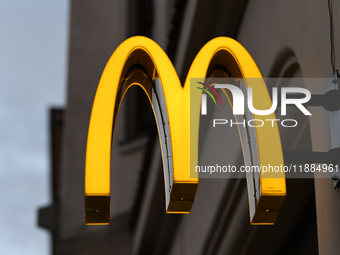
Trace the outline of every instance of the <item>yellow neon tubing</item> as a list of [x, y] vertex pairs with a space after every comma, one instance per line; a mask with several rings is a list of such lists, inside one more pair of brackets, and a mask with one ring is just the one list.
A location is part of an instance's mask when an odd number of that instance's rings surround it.
[[[168, 208], [168, 212], [189, 213], [197, 187], [198, 181], [198, 177], [190, 178], [190, 157], [190, 97], [186, 97], [184, 92], [172, 63], [162, 49], [153, 41], [145, 37], [137, 36], [126, 40], [117, 48], [109, 60], [102, 75], [95, 97], [92, 110], [88, 134], [86, 157], [85, 186], [85, 196], [86, 220], [87, 224], [103, 224], [108, 223], [109, 217], [110, 181], [110, 164], [112, 129], [115, 118], [114, 117], [115, 110], [117, 100], [122, 100], [117, 95], [122, 74], [124, 67], [134, 52], [145, 52], [151, 60], [154, 67], [154, 78], [159, 78], [161, 82], [164, 93], [165, 103], [167, 109], [171, 136], [173, 165], [173, 182], [170, 202]], [[141, 59], [137, 57], [131, 64], [131, 66]], [[145, 65], [151, 64], [146, 61]]]
[[[225, 66], [230, 71], [246, 81], [246, 87], [253, 87], [254, 94], [253, 99], [255, 109], [269, 109], [271, 106], [271, 100], [268, 91], [261, 74], [255, 62], [245, 48], [238, 42], [230, 38], [222, 37], [218, 37], [208, 42], [200, 51], [197, 55], [192, 64], [186, 79], [185, 87], [188, 88], [190, 84], [190, 78], [205, 78], [209, 68], [212, 64]], [[285, 173], [260, 173], [260, 190], [258, 190], [257, 204], [254, 212], [251, 211], [251, 197], [248, 196], [250, 209], [250, 220], [252, 224], [269, 225], [274, 224], [280, 208], [286, 195]], [[255, 128], [257, 143], [257, 148], [259, 160], [259, 164], [266, 165], [277, 166], [284, 165], [280, 136], [278, 128], [275, 122], [274, 127], [266, 126]], [[266, 116], [254, 115], [254, 119], [259, 119], [265, 121], [265, 119], [276, 119], [275, 113]], [[247, 141], [242, 141], [243, 155], [244, 153], [244, 146], [247, 146]], [[249, 186], [249, 181], [247, 178], [248, 186], [248, 192], [250, 195]], [[196, 101], [196, 98], [191, 99]]]
[[[235, 68], [239, 69], [242, 77], [261, 77], [259, 70], [249, 54], [239, 43], [232, 39], [223, 37], [216, 38], [207, 43], [197, 55], [193, 62], [183, 88], [181, 85], [174, 67], [162, 49], [153, 41], [145, 37], [137, 36], [126, 40], [117, 48], [109, 60], [104, 70], [98, 87], [93, 105], [89, 127], [86, 157], [85, 188], [86, 224], [109, 224], [110, 172], [110, 163], [112, 130], [121, 100], [127, 89], [121, 93], [119, 86], [127, 66], [137, 63], [140, 59], [133, 56], [135, 52], [144, 52], [151, 60], [151, 69], [154, 67], [152, 79], [160, 79], [163, 91], [168, 118], [171, 137], [173, 173], [173, 180], [169, 203], [166, 212], [189, 213], [193, 203], [198, 183], [198, 176], [191, 170], [193, 165], [197, 165], [198, 132], [200, 105], [200, 93], [194, 94], [190, 99], [190, 78], [205, 78], [211, 63], [220, 61], [213, 58], [220, 52], [227, 51], [237, 63]], [[258, 155], [262, 161], [268, 160], [268, 145], [273, 146], [266, 138], [263, 142], [258, 142], [258, 149], [266, 153]], [[261, 110], [261, 102], [254, 97], [254, 106]], [[263, 139], [266, 134], [260, 130], [256, 130], [259, 137]], [[135, 82], [135, 84], [142, 86], [150, 99], [150, 94], [142, 83]], [[282, 160], [282, 151], [278, 151], [278, 157], [275, 162]], [[190, 109], [190, 100], [198, 105]], [[190, 122], [190, 113], [198, 117]], [[267, 91], [263, 87], [262, 91], [270, 99]], [[276, 137], [270, 141], [277, 141], [277, 134], [272, 133]], [[190, 135], [197, 138], [192, 140], [190, 145]], [[144, 64], [150, 68], [150, 64], [147, 60]], [[282, 145], [278, 137], [278, 146]]]

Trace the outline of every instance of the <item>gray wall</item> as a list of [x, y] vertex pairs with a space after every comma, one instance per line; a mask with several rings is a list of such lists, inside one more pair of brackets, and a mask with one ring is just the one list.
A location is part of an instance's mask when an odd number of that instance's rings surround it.
[[[110, 228], [85, 226], [83, 205], [85, 157], [87, 129], [92, 103], [97, 85], [106, 62], [116, 47], [131, 34], [128, 22], [135, 18], [128, 14], [132, 10], [128, 5], [136, 1], [114, 0], [72, 0], [71, 5], [68, 92], [68, 96], [64, 130], [60, 194], [62, 198], [59, 231], [60, 249], [60, 255], [72, 251], [85, 252], [84, 241], [95, 236], [102, 236], [96, 247], [102, 246], [101, 254], [106, 254], [115, 249], [120, 254], [130, 254], [134, 248], [131, 244], [148, 232], [148, 226], [144, 226], [135, 237], [131, 237], [127, 229], [128, 215], [133, 204], [138, 175], [143, 158], [143, 138], [130, 146], [133, 150], [119, 146], [120, 138], [124, 136], [124, 115], [128, 114], [124, 102], [116, 126], [112, 158], [112, 180], [111, 217], [116, 220]], [[182, 79], [199, 49], [212, 38], [222, 35], [235, 37], [249, 52], [257, 64], [264, 77], [331, 77], [329, 24], [327, 1], [231, 1], [205, 1], [189, 0], [182, 26], [176, 58], [175, 66]], [[315, 197], [314, 184], [307, 180], [288, 181], [288, 196], [276, 227], [255, 227], [249, 225], [248, 198], [245, 179], [201, 179], [195, 202], [191, 214], [182, 216], [177, 228], [166, 236], [174, 237], [169, 254], [248, 254], [259, 251], [275, 254], [284, 251], [289, 251], [289, 236], [296, 223], [301, 222], [301, 215], [311, 215], [307, 220], [316, 221], [311, 214], [306, 213], [307, 202], [312, 205], [316, 201], [318, 246], [320, 254], [338, 254], [338, 245], [340, 238], [337, 234], [340, 224], [337, 216], [340, 212], [339, 190], [333, 190], [333, 182], [329, 179], [315, 179]], [[281, 136], [288, 149], [312, 149], [316, 151], [326, 151], [331, 149], [329, 119], [329, 115], [323, 108], [309, 108], [313, 115], [309, 120], [305, 119], [305, 131], [295, 134], [282, 132]], [[242, 155], [238, 136], [236, 131], [222, 137], [226, 140], [214, 141], [208, 130], [200, 152], [208, 158], [222, 156], [229, 164], [242, 165]], [[154, 38], [165, 50], [170, 27], [171, 7], [174, 1], [155, 1], [155, 25], [153, 29]], [[307, 253], [309, 245], [312, 253], [317, 245], [307, 244], [316, 238], [313, 231], [307, 228], [292, 254]], [[213, 154], [207, 149], [211, 147], [210, 143], [232, 144], [225, 155]], [[313, 93], [325, 93], [329, 84], [304, 84]], [[334, 14], [335, 44], [338, 42], [339, 27], [337, 25], [340, 18]], [[79, 243], [69, 241], [77, 238], [82, 235], [88, 235], [88, 239]], [[334, 3], [334, 13], [340, 10], [340, 3]], [[159, 160], [159, 152], [155, 152], [152, 158]], [[202, 26], [203, 20], [209, 20], [209, 25]], [[152, 194], [145, 200], [152, 203]], [[89, 255], [97, 251], [95, 250], [87, 250]], [[226, 115], [232, 117], [230, 110]], [[336, 59], [340, 56], [336, 50]], [[271, 240], [268, 245], [264, 240]]]

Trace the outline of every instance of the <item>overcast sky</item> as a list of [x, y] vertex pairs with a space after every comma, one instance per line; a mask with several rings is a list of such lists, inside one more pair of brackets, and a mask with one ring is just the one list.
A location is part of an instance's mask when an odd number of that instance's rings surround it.
[[37, 208], [49, 205], [50, 200], [49, 173], [50, 169], [48, 121], [48, 111], [51, 106], [65, 106], [66, 82], [69, 0], [0, 0], [0, 162], [0, 254], [8, 255], [25, 254], [33, 255], [50, 254], [49, 233], [45, 230], [37, 227]]

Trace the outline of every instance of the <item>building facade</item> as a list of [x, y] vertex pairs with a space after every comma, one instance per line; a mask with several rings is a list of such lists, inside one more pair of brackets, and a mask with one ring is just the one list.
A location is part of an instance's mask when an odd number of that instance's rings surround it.
[[[68, 81], [68, 90], [66, 110], [53, 112], [52, 121], [53, 205], [48, 209], [40, 211], [40, 224], [52, 230], [52, 254], [244, 254], [337, 254], [340, 237], [337, 233], [340, 210], [339, 190], [333, 188], [332, 178], [287, 179], [287, 196], [274, 226], [254, 226], [249, 223], [248, 197], [246, 179], [201, 179], [190, 215], [165, 214], [164, 182], [161, 152], [156, 124], [146, 96], [139, 88], [130, 89], [123, 101], [116, 124], [112, 147], [111, 192], [111, 222], [109, 226], [86, 226], [84, 208], [84, 176], [87, 134], [92, 105], [97, 86], [104, 68], [113, 51], [126, 39], [135, 35], [143, 35], [152, 39], [162, 47], [172, 62], [183, 85], [191, 64], [198, 51], [210, 40], [219, 36], [233, 37], [246, 48], [255, 61], [264, 77], [273, 78], [331, 78], [334, 74], [331, 63], [331, 30], [334, 34], [335, 46], [340, 36], [339, 17], [340, 4], [334, 1], [331, 10], [333, 14], [333, 26], [330, 30], [330, 11], [326, 1], [299, 1], [171, 0], [98, 0], [71, 0]], [[283, 150], [292, 151], [329, 151], [332, 147], [329, 112], [321, 107], [308, 107], [313, 119], [292, 111], [287, 114], [297, 118], [302, 127], [299, 131], [280, 129]], [[225, 161], [238, 166], [244, 163], [237, 129], [232, 129], [218, 142], [211, 137], [211, 127], [207, 127], [200, 135], [200, 154], [202, 158], [223, 157]], [[313, 94], [324, 94], [330, 84], [303, 84]], [[216, 142], [227, 144], [221, 153], [214, 154], [208, 150]], [[339, 54], [336, 46], [334, 52], [336, 69]], [[231, 109], [228, 116], [232, 118]]]

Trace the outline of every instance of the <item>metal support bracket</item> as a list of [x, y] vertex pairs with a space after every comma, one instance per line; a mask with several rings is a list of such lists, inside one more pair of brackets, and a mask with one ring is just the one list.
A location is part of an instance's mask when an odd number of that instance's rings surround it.
[[[283, 151], [284, 158], [284, 162], [294, 163], [309, 164], [314, 164], [312, 163], [321, 164], [331, 164], [335, 165], [340, 166], [340, 148], [334, 148], [326, 152], [321, 152], [299, 151]], [[331, 177], [334, 182], [334, 189], [335, 189], [339, 186], [340, 182], [340, 178], [337, 174], [337, 171], [334, 171], [334, 175]]]
[[284, 159], [285, 162], [294, 163], [301, 163], [310, 164], [315, 163], [336, 164], [340, 164], [340, 148], [335, 148], [328, 151], [329, 152], [298, 151], [283, 151]]
[[334, 182], [333, 185], [334, 183], [334, 189], [335, 189], [339, 186], [339, 182], [340, 180], [338, 175], [334, 175], [331, 177]]
[[[311, 95], [311, 100], [303, 105], [308, 106], [322, 106], [325, 110], [330, 112], [331, 143], [332, 149], [327, 152], [314, 152], [292, 151], [284, 151], [284, 158], [285, 162], [296, 163], [304, 163], [308, 164], [315, 163], [320, 163], [333, 164], [340, 165], [340, 101], [339, 80], [338, 70], [336, 70], [331, 83], [327, 91], [324, 95]], [[334, 172], [334, 175], [330, 178], [334, 181], [333, 185], [335, 190], [340, 184], [340, 177], [337, 172]], [[291, 98], [301, 98], [301, 95], [293, 94], [288, 96]]]
[[[322, 107], [327, 111], [331, 112], [340, 110], [340, 92], [338, 86], [338, 70], [336, 70], [335, 74], [334, 74], [332, 82], [329, 87], [326, 93], [324, 94], [315, 94], [311, 95], [311, 99], [308, 102], [304, 103], [304, 106], [311, 106]], [[303, 98], [301, 94], [289, 94], [289, 99], [296, 99]], [[278, 105], [281, 105], [281, 95], [279, 95], [278, 98]], [[290, 106], [292, 105], [288, 105], [286, 106]]]
[[[340, 147], [340, 108], [336, 107], [332, 108], [334, 109], [329, 110], [330, 114], [330, 120], [331, 138], [331, 142], [332, 148], [336, 148]], [[334, 94], [334, 98], [332, 98], [332, 102], [334, 102], [329, 105], [333, 106], [340, 103], [339, 95], [340, 93], [339, 90], [339, 85], [338, 80], [339, 76], [338, 74], [338, 70], [336, 70], [331, 84], [330, 85], [326, 94], [328, 93], [332, 93]], [[336, 172], [332, 177], [333, 182], [334, 186], [334, 189], [336, 189], [340, 183], [339, 182], [340, 178]], [[336, 93], [333, 92], [336, 91]]]

